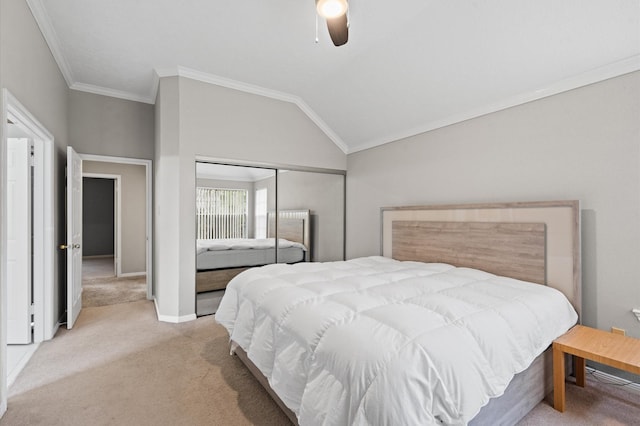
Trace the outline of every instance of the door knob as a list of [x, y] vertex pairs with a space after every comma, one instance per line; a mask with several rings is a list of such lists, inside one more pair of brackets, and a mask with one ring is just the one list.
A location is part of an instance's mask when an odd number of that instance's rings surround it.
[[59, 244], [59, 249], [64, 250], [68, 249], [69, 247], [68, 245], [62, 244], [60, 246]]
[[76, 244], [78, 243], [74, 244], [73, 243], [73, 248], [75, 249], [79, 249], [81, 247], [80, 244]]

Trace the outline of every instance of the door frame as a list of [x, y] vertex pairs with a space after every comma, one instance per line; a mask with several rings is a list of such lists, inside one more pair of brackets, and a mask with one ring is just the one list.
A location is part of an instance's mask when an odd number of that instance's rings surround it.
[[[2, 118], [3, 132], [3, 151], [6, 155], [7, 121], [9, 117], [15, 123], [19, 123], [30, 135], [34, 143], [35, 166], [33, 187], [34, 205], [33, 209], [34, 213], [34, 278], [34, 343], [38, 343], [52, 338], [58, 326], [55, 322], [53, 309], [54, 291], [54, 262], [56, 245], [54, 238], [54, 176], [53, 169], [54, 147], [54, 137], [7, 89], [3, 89], [3, 114]], [[6, 265], [6, 235], [5, 231], [6, 219], [3, 219], [2, 254], [2, 265]], [[3, 218], [6, 218], [6, 203], [4, 199], [6, 195], [6, 176], [3, 175]], [[6, 273], [3, 269], [2, 278], [3, 300], [6, 300]], [[3, 326], [6, 326], [5, 317], [6, 312], [3, 308]]]
[[[54, 262], [56, 251], [54, 221], [54, 137], [17, 99], [8, 89], [2, 89], [2, 105], [0, 126], [2, 130], [0, 144], [0, 160], [4, 164], [7, 158], [8, 119], [20, 124], [33, 138], [36, 163], [34, 171], [34, 202], [38, 202], [38, 207], [34, 206], [34, 239], [38, 247], [34, 252], [34, 264], [39, 265], [34, 271], [34, 283], [38, 283], [34, 288], [34, 344], [52, 338], [59, 326], [54, 316]], [[7, 316], [6, 303], [7, 286], [6, 273], [7, 225], [6, 221], [7, 215], [6, 203], [7, 185], [6, 167], [2, 167], [2, 175], [0, 179], [0, 192], [2, 193], [0, 235], [0, 359], [6, 360], [6, 338]], [[7, 410], [7, 378], [6, 363], [0, 364], [0, 416]]]
[[[114, 181], [114, 274], [117, 278], [122, 276], [121, 259], [122, 248], [121, 243], [121, 176], [122, 175], [86, 172], [83, 171], [83, 178], [92, 178], [109, 179]], [[83, 222], [85, 216], [83, 210]]]
[[152, 160], [130, 158], [124, 157], [106, 156], [100, 155], [86, 154], [78, 153], [83, 161], [91, 161], [123, 164], [140, 165], [145, 167], [145, 171], [146, 183], [145, 187], [146, 195], [146, 272], [147, 290], [147, 300], [153, 300], [153, 239], [152, 231], [153, 227], [152, 207], [152, 172]]

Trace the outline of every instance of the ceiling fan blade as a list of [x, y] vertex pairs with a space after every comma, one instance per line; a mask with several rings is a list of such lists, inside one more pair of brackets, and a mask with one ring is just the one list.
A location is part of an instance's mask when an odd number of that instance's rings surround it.
[[334, 18], [326, 18], [328, 30], [333, 43], [336, 46], [340, 46], [345, 44], [348, 40], [348, 24], [347, 15], [346, 13], [341, 16]]

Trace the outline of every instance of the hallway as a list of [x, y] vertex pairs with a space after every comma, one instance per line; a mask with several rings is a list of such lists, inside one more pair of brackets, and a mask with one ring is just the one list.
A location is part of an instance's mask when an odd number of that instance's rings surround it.
[[146, 300], [147, 290], [146, 276], [144, 275], [117, 278], [115, 274], [114, 261], [114, 257], [83, 258], [83, 307], [91, 307], [111, 305], [132, 302], [142, 300]]

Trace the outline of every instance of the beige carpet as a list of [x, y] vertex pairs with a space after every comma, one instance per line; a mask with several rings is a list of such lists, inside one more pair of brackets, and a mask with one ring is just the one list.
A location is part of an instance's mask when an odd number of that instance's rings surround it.
[[[160, 323], [156, 319], [153, 303], [148, 301], [129, 303], [83, 309], [73, 331], [60, 330], [54, 339], [42, 344], [9, 391], [9, 410], [0, 421], [0, 426], [22, 425], [287, 425], [288, 420], [236, 357], [229, 356], [227, 332], [209, 316], [181, 324]], [[622, 389], [601, 384], [590, 379], [585, 390], [569, 384], [567, 388], [567, 410], [563, 415], [557, 412], [546, 402], [541, 403], [523, 420], [522, 425], [625, 425], [640, 424], [640, 396]]]
[[126, 277], [120, 278], [112, 277], [83, 278], [83, 290], [82, 299], [83, 307], [92, 307], [103, 306], [136, 301], [145, 300], [147, 291], [146, 276]]
[[153, 302], [141, 301], [130, 303], [83, 309], [73, 330], [60, 330], [54, 339], [42, 344], [9, 391], [9, 407], [0, 425], [248, 425], [252, 424], [275, 425], [288, 424], [286, 418], [236, 357], [229, 356], [227, 331], [215, 324], [212, 316], [181, 324], [160, 323], [156, 319]]
[[590, 426], [640, 425], [640, 394], [624, 387], [609, 384], [587, 375], [587, 383], [585, 388], [578, 387], [573, 383], [566, 383], [566, 412], [560, 413], [553, 408], [553, 394], [549, 395], [546, 400], [539, 404], [526, 416], [519, 422], [519, 426], [538, 426], [561, 425]]

